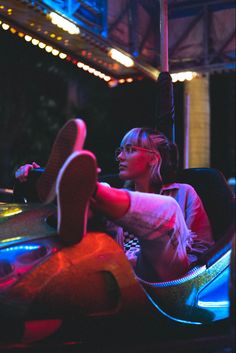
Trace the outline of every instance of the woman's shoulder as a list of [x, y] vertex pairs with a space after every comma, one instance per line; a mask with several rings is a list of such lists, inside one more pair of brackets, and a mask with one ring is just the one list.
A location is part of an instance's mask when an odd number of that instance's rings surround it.
[[187, 190], [191, 191], [195, 191], [195, 189], [189, 184], [176, 182], [172, 182], [174, 183], [171, 183], [163, 185], [163, 189], [165, 190], [172, 189], [184, 190], [189, 191]]
[[176, 183], [180, 186], [178, 187], [181, 188], [189, 190], [195, 190], [193, 186], [189, 184], [183, 183]]
[[198, 195], [195, 189], [192, 185], [184, 183], [178, 183], [179, 187], [179, 190], [186, 193], [187, 194], [191, 194], [193, 196], [197, 197]]
[[193, 199], [197, 199], [199, 198], [197, 193], [193, 186], [190, 185], [190, 184], [175, 182], [170, 184], [164, 185], [162, 189], [164, 195], [165, 194], [173, 195], [175, 194], [176, 196], [179, 195], [179, 197], [183, 198], [187, 198], [191, 197]]

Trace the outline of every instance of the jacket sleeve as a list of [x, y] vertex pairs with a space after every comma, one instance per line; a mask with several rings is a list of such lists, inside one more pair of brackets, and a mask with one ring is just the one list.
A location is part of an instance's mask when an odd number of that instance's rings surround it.
[[193, 187], [189, 186], [186, 194], [185, 207], [185, 220], [188, 227], [191, 231], [192, 235], [192, 247], [198, 248], [199, 252], [203, 252], [207, 250], [214, 243], [212, 235], [212, 231], [209, 219], [205, 210], [202, 202], [200, 198], [196, 192]]

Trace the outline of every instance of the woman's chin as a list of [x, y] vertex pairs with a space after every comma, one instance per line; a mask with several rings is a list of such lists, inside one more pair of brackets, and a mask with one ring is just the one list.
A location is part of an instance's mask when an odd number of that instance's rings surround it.
[[120, 179], [126, 181], [124, 180], [129, 180], [129, 176], [128, 175], [125, 171], [121, 170], [120, 172], [119, 170], [119, 177]]

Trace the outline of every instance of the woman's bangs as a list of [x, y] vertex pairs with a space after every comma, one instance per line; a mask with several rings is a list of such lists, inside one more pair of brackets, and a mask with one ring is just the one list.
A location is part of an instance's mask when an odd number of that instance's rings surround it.
[[131, 144], [129, 145], [139, 146], [139, 142], [138, 144], [139, 138], [139, 133], [138, 128], [137, 128], [130, 130], [124, 137], [121, 142], [122, 147], [124, 145]]
[[124, 137], [121, 143], [121, 145], [125, 145], [129, 144], [131, 145], [138, 146], [146, 148], [150, 148], [150, 142], [148, 136], [148, 134], [141, 128], [135, 128], [131, 130], [124, 136]]

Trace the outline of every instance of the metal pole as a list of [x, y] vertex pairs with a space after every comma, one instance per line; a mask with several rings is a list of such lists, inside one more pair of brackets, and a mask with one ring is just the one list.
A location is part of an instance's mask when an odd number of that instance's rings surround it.
[[160, 58], [161, 68], [161, 72], [169, 72], [168, 53], [168, 1], [166, 0], [160, 0], [160, 35], [161, 43]]
[[160, 64], [161, 72], [157, 80], [157, 90], [158, 94], [157, 105], [157, 127], [160, 131], [164, 132], [169, 139], [173, 142], [175, 142], [175, 121], [174, 106], [173, 85], [171, 77], [169, 73], [168, 52], [168, 0], [160, 0]]

